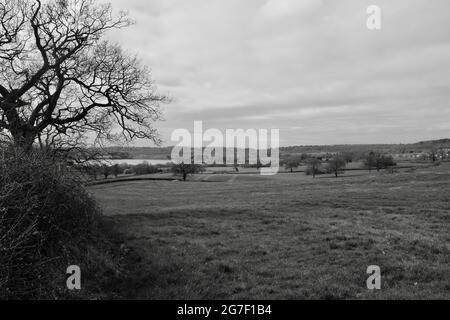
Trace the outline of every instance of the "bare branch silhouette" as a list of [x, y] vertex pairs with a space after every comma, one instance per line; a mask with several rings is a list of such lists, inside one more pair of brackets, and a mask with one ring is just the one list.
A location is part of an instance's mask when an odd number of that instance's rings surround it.
[[108, 30], [126, 27], [133, 23], [124, 12], [114, 16], [110, 4], [98, 4], [93, 0], [57, 0], [42, 2], [38, 0], [0, 0], [0, 131], [7, 131], [12, 137], [16, 145], [29, 149], [39, 138], [41, 143], [44, 135], [51, 135], [46, 141], [68, 141], [68, 137], [75, 137], [72, 143], [82, 136], [93, 135], [99, 139], [150, 139], [158, 143], [158, 135], [152, 124], [161, 118], [159, 103], [168, 101], [166, 97], [158, 94], [149, 69], [142, 65], [138, 58], [126, 52], [118, 45], [103, 40], [103, 36]]

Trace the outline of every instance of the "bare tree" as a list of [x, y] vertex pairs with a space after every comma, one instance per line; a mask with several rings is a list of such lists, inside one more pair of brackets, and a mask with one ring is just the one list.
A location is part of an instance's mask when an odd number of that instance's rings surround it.
[[43, 2], [39, 0], [0, 0], [0, 132], [5, 131], [12, 137], [15, 144], [27, 150], [31, 149], [34, 142], [39, 138], [41, 142], [50, 136], [50, 141], [72, 141], [72, 135], [84, 136], [93, 135], [99, 139], [109, 139], [122, 138], [128, 140], [136, 138], [150, 139], [158, 143], [158, 136], [152, 124], [161, 118], [159, 103], [168, 100], [163, 96], [159, 96], [151, 79], [150, 71], [142, 65], [138, 58], [124, 51], [120, 46], [103, 40], [105, 33], [109, 30], [127, 27], [132, 23], [124, 12], [114, 16], [110, 4], [98, 4], [93, 0], [51, 0]]
[[319, 159], [315, 158], [310, 158], [306, 160], [307, 168], [306, 173], [308, 174], [312, 174], [314, 179], [316, 176], [320, 171], [321, 165], [322, 167], [322, 163]]
[[344, 170], [346, 166], [346, 162], [344, 158], [338, 154], [331, 159], [329, 160], [327, 165], [329, 172], [334, 174], [336, 178], [337, 178], [340, 172]]
[[285, 163], [285, 167], [288, 171], [289, 169], [292, 174], [295, 168], [296, 170], [299, 167], [300, 163], [298, 160], [294, 159], [290, 159]]
[[364, 166], [369, 169], [369, 173], [370, 172], [372, 168], [376, 168], [378, 172], [382, 169], [390, 169], [392, 173], [393, 171], [393, 167], [397, 165], [395, 162], [393, 157], [389, 155], [386, 155], [381, 153], [369, 152], [371, 153], [367, 154], [364, 160]]
[[373, 152], [371, 152], [367, 154], [364, 159], [364, 167], [368, 169], [370, 173], [372, 170], [372, 168], [376, 168], [377, 166], [377, 155]]
[[106, 178], [107, 180], [109, 176], [111, 172], [111, 171], [110, 167], [106, 164], [103, 164], [101, 168], [101, 171], [106, 181]]
[[202, 165], [198, 165], [190, 163], [185, 163], [183, 162], [178, 164], [174, 163], [172, 166], [172, 173], [175, 175], [181, 175], [183, 179], [183, 181], [186, 181], [189, 174], [190, 175], [200, 173], [204, 171], [205, 169]]
[[114, 164], [111, 168], [113, 174], [115, 178], [117, 178], [119, 174], [123, 173], [123, 169], [121, 168], [119, 164]]

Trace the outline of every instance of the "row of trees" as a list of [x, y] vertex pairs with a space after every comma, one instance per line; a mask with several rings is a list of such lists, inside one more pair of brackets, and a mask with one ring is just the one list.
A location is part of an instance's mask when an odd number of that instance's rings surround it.
[[[344, 171], [348, 164], [352, 162], [353, 158], [350, 153], [345, 153], [343, 154], [336, 154], [324, 161], [323, 158], [308, 156], [310, 157], [301, 157], [288, 159], [285, 163], [285, 169], [293, 172], [301, 165], [306, 165], [306, 174], [311, 175], [315, 178], [317, 174], [322, 174], [326, 173], [333, 174], [338, 177], [340, 173]], [[363, 157], [363, 166], [370, 171], [375, 169], [378, 171], [385, 169], [393, 170], [396, 164], [392, 156], [374, 152], [370, 152]]]
[[364, 164], [365, 168], [369, 169], [369, 171], [375, 169], [379, 172], [382, 169], [392, 169], [396, 164], [392, 156], [386, 155], [379, 153], [370, 152], [366, 157], [364, 160]]
[[102, 178], [107, 179], [112, 176], [116, 178], [120, 175], [126, 174], [127, 175], [141, 175], [161, 173], [163, 171], [161, 167], [152, 165], [148, 163], [142, 163], [137, 165], [119, 164], [110, 165], [106, 164], [90, 164], [81, 168], [85, 172], [89, 175], [92, 179], [97, 180], [99, 176], [104, 177]]
[[[119, 164], [110, 165], [100, 164], [88, 165], [86, 171], [90, 176], [96, 180], [100, 176], [107, 180], [110, 176], [117, 177], [122, 174], [135, 175], [143, 175], [170, 172], [181, 177], [185, 182], [189, 175], [201, 173], [205, 171], [205, 166], [182, 162], [182, 163], [166, 165], [160, 165], [156, 166], [145, 162], [137, 165]], [[315, 177], [320, 174], [333, 174], [337, 177], [346, 170], [347, 165], [352, 161], [343, 154], [336, 154], [325, 161], [319, 158], [313, 157], [307, 157], [302, 162], [298, 159], [289, 159], [284, 164], [286, 169], [292, 172], [300, 166], [305, 164], [306, 168], [305, 174]], [[392, 156], [387, 155], [380, 153], [370, 152], [363, 158], [363, 166], [371, 172], [373, 169], [378, 171], [385, 169], [393, 171], [396, 164]], [[237, 173], [239, 171], [236, 166]]]
[[190, 174], [191, 175], [201, 173], [205, 171], [205, 167], [200, 165], [180, 163], [176, 164], [159, 165], [155, 166], [145, 162], [137, 165], [119, 164], [110, 165], [106, 164], [91, 164], [78, 169], [80, 169], [93, 179], [96, 180], [100, 177], [107, 179], [112, 176], [116, 178], [120, 175], [141, 175], [156, 174], [165, 172], [169, 172], [176, 176], [180, 176], [185, 182]]

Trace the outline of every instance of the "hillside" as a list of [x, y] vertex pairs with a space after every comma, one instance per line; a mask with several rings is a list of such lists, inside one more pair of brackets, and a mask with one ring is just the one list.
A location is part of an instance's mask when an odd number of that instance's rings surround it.
[[[314, 153], [352, 152], [365, 152], [372, 150], [389, 153], [403, 153], [426, 152], [434, 148], [450, 148], [450, 139], [440, 139], [442, 140], [424, 141], [412, 144], [369, 144], [347, 145], [332, 145], [328, 146], [324, 145], [310, 146], [292, 146], [280, 148], [280, 154], [283, 155], [291, 154]], [[171, 152], [173, 147], [164, 147], [160, 148], [156, 147], [111, 147], [106, 149], [107, 152], [113, 155], [117, 158], [132, 159], [141, 159], [164, 160], [170, 158]]]

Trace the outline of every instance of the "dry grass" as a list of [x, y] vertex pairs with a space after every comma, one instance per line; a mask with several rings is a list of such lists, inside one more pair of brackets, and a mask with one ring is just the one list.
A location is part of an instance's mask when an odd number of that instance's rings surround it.
[[[380, 299], [408, 298], [422, 299], [437, 298], [450, 299], [450, 164], [434, 168], [422, 168], [416, 171], [393, 174], [358, 172], [336, 179], [326, 176], [314, 180], [301, 174], [281, 174], [274, 177], [263, 177], [255, 175], [229, 175], [199, 176], [196, 181], [187, 182], [151, 181], [133, 182], [91, 187], [92, 191], [103, 206], [105, 215], [109, 215], [132, 248], [142, 257], [131, 264], [129, 279], [120, 285], [125, 298], [173, 299]], [[380, 265], [382, 272], [382, 291], [371, 292], [366, 289], [366, 268], [370, 265]]]

